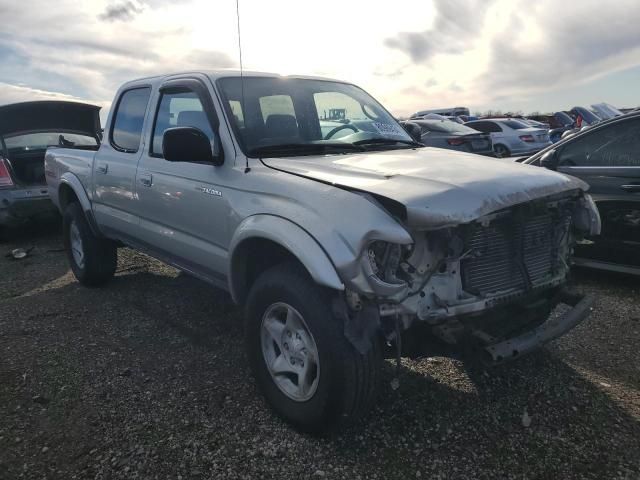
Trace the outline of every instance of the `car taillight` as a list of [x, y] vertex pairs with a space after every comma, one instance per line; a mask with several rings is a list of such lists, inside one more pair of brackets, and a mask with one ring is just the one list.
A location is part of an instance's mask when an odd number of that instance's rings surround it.
[[5, 160], [0, 158], [0, 187], [5, 187], [14, 185], [13, 181], [11, 177]]
[[461, 138], [454, 137], [452, 138], [448, 138], [447, 141], [448, 144], [454, 146], [459, 146], [465, 143], [465, 140]]
[[533, 136], [531, 135], [523, 135], [518, 137], [525, 142], [534, 142], [535, 140]]

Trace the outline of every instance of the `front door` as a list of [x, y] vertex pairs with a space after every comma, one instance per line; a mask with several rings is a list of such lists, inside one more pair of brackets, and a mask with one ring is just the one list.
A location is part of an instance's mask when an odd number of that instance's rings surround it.
[[141, 239], [162, 257], [179, 264], [182, 268], [204, 276], [215, 282], [225, 283], [225, 276], [219, 272], [226, 272], [229, 228], [228, 222], [229, 208], [225, 187], [230, 168], [206, 163], [195, 163], [186, 158], [178, 162], [164, 160], [162, 146], [164, 130], [172, 127], [185, 126], [196, 127], [206, 134], [212, 142], [218, 141], [216, 134], [217, 121], [210, 95], [204, 83], [195, 79], [172, 80], [161, 87], [151, 131], [151, 145], [145, 150], [139, 164], [136, 182], [140, 219]]
[[592, 132], [564, 145], [558, 152], [558, 171], [572, 175], [582, 179], [590, 185], [590, 193], [596, 202], [602, 219], [602, 234], [593, 240], [594, 244], [583, 244], [578, 246], [575, 256], [640, 268], [640, 117], [624, 119], [596, 129]]

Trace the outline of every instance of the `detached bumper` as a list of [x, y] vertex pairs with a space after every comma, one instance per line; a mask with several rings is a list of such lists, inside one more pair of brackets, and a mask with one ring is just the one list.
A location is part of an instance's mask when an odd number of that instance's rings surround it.
[[516, 337], [484, 347], [488, 362], [494, 364], [502, 363], [517, 358], [533, 351], [552, 340], [561, 336], [583, 321], [590, 314], [593, 303], [593, 297], [584, 295], [576, 295], [563, 290], [560, 299], [561, 303], [572, 306], [572, 309], [558, 317], [548, 319], [545, 323], [530, 331]]
[[0, 190], [0, 226], [10, 226], [19, 224], [25, 220], [37, 216], [51, 214], [55, 213], [57, 209], [49, 197], [47, 186], [36, 186], [24, 188]]

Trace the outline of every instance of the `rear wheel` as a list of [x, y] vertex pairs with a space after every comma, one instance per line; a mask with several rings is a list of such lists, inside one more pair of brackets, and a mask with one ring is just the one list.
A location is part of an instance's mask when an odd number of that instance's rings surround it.
[[333, 314], [331, 306], [332, 292], [316, 285], [303, 268], [295, 264], [282, 264], [269, 269], [260, 276], [251, 290], [247, 304], [246, 329], [246, 341], [248, 358], [255, 377], [268, 402], [281, 417], [301, 430], [314, 432], [326, 430], [359, 417], [367, 411], [375, 399], [378, 385], [382, 358], [380, 341], [374, 343], [374, 347], [364, 355], [358, 353], [345, 337], [343, 322]]
[[500, 144], [496, 144], [493, 148], [495, 153], [498, 158], [504, 158], [508, 157], [512, 154], [511, 153], [508, 148], [504, 145]]
[[117, 264], [117, 247], [112, 241], [98, 237], [94, 235], [80, 206], [76, 203], [71, 203], [64, 212], [63, 223], [63, 240], [72, 271], [80, 283], [87, 286], [98, 286], [104, 284], [114, 275]]

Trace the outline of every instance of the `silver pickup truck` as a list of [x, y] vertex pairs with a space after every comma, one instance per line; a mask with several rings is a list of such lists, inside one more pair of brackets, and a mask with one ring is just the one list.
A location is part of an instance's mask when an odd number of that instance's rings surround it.
[[[73, 273], [83, 285], [104, 285], [115, 273], [118, 247], [125, 245], [145, 252], [228, 292], [246, 311], [246, 342], [248, 359], [260, 388], [276, 412], [301, 430], [322, 430], [358, 416], [374, 401], [383, 357], [432, 352], [429, 345], [480, 352], [478, 361], [497, 363], [521, 356], [568, 331], [589, 314], [590, 300], [564, 290], [574, 241], [599, 231], [600, 219], [582, 181], [555, 172], [417, 144], [376, 100], [355, 85], [326, 79], [224, 71], [167, 75], [128, 82], [117, 92], [98, 151], [51, 147], [46, 153], [45, 170], [51, 198], [64, 215], [64, 241]], [[560, 302], [571, 305], [563, 315], [550, 314]]]

